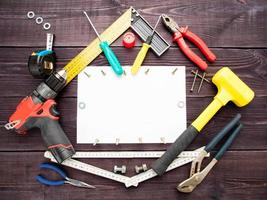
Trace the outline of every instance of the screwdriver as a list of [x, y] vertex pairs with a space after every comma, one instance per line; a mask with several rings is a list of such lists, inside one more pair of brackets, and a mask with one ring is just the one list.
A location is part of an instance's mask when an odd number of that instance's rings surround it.
[[136, 75], [140, 68], [148, 51], [148, 49], [152, 46], [149, 44], [151, 44], [155, 31], [156, 28], [161, 18], [161, 16], [160, 15], [156, 23], [156, 24], [152, 30], [151, 34], [147, 37], [146, 41], [142, 44], [142, 47], [137, 56], [131, 69], [131, 73], [134, 75]]
[[118, 75], [122, 75], [123, 74], [123, 70], [119, 61], [116, 56], [112, 50], [109, 46], [108, 42], [107, 41], [103, 41], [97, 31], [89, 17], [85, 11], [83, 11], [88, 20], [95, 32], [100, 41], [100, 45], [99, 45], [112, 68], [114, 72]]

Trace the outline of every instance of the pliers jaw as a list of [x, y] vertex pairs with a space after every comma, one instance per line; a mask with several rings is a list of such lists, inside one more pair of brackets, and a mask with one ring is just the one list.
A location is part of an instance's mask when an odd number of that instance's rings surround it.
[[163, 22], [163, 23], [170, 32], [175, 33], [179, 31], [179, 27], [178, 25], [172, 18], [165, 14], [163, 14], [161, 15]]

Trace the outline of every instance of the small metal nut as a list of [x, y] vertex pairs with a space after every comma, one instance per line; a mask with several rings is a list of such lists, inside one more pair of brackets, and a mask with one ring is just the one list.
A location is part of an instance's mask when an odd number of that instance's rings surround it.
[[125, 174], [126, 172], [126, 167], [127, 166], [123, 165], [120, 167], [119, 167], [116, 165], [115, 164], [113, 171], [114, 173], [118, 173]]
[[45, 23], [44, 22], [43, 27], [45, 30], [49, 30], [51, 28], [51, 24], [49, 23]]
[[146, 164], [142, 164], [142, 166], [140, 166], [140, 167], [136, 165], [135, 168], [135, 172], [137, 173], [144, 172], [148, 170], [148, 168]]
[[35, 13], [33, 11], [29, 11], [27, 14], [27, 16], [29, 19], [33, 19], [35, 17]]
[[43, 18], [41, 17], [37, 17], [35, 20], [36, 23], [38, 24], [42, 24], [43, 22]]

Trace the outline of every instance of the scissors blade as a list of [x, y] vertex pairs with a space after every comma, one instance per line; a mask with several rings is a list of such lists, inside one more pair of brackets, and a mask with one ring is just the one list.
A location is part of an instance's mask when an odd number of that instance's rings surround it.
[[77, 180], [69, 178], [66, 179], [68, 180], [64, 183], [72, 184], [71, 185], [79, 187], [90, 188], [94, 188], [92, 189], [97, 188], [95, 186], [87, 184], [87, 183]]

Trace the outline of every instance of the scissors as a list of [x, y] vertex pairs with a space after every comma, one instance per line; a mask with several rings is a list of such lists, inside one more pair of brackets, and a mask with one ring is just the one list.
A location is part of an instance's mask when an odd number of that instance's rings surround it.
[[64, 180], [50, 180], [41, 175], [40, 174], [36, 176], [36, 180], [40, 183], [44, 185], [53, 186], [58, 186], [66, 184], [64, 183], [70, 184], [77, 187], [91, 188], [95, 188], [97, 187], [93, 186], [81, 181], [69, 178], [64, 170], [53, 164], [49, 163], [42, 163], [40, 166], [41, 169], [47, 169], [55, 172], [60, 175], [63, 179]]

